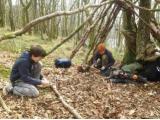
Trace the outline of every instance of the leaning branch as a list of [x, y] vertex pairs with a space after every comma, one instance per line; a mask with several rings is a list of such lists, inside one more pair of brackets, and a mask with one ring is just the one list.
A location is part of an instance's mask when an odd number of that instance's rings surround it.
[[80, 41], [73, 51], [72, 52], [70, 56], [70, 60], [71, 58], [72, 60], [75, 55], [79, 50], [85, 43], [89, 35], [92, 31], [99, 21], [99, 20], [103, 18], [104, 15], [100, 13], [98, 18], [96, 19], [94, 23], [89, 26], [86, 31], [82, 37]]
[[146, 11], [159, 12], [160, 10], [160, 9], [150, 9], [143, 7], [137, 6], [130, 1], [129, 0], [125, 0], [125, 1], [134, 7], [138, 9], [141, 9]]
[[54, 92], [58, 98], [59, 100], [68, 111], [73, 114], [75, 118], [79, 119], [83, 119], [81, 115], [72, 107], [64, 100], [62, 96], [59, 92], [56, 87], [56, 85], [52, 85], [51, 87]]
[[94, 15], [98, 9], [95, 9], [92, 13], [80, 26], [67, 37], [65, 38], [58, 44], [53, 48], [52, 49], [52, 50], [47, 53], [47, 55], [51, 54], [53, 52], [58, 48], [69, 40], [77, 33], [82, 29], [80, 28], [84, 28], [83, 27]]
[[111, 0], [109, 1], [103, 2], [99, 4], [96, 5], [96, 4], [91, 5], [89, 4], [78, 9], [71, 11], [59, 11], [43, 16], [31, 21], [32, 22], [30, 22], [23, 28], [17, 31], [1, 36], [0, 37], [0, 41], [7, 39], [15, 38], [16, 36], [20, 36], [28, 31], [33, 27], [39, 23], [40, 23], [47, 20], [52, 19], [50, 18], [66, 15], [71, 15], [76, 14], [80, 12], [82, 12], [89, 8], [101, 7], [102, 6], [110, 3], [114, 1], [115, 0]]
[[[159, 41], [160, 41], [160, 27], [157, 25], [152, 21], [150, 22], [152, 23], [147, 23], [144, 19], [139, 16], [137, 12], [133, 9], [129, 9], [144, 23], [151, 31], [152, 36]], [[131, 8], [129, 6], [129, 5], [123, 2], [125, 6], [127, 6], [126, 10], [127, 9]], [[129, 0], [124, 0], [127, 1]]]
[[152, 29], [151, 28], [151, 32], [152, 36], [160, 42], [160, 27], [153, 22], [151, 22], [150, 25]]

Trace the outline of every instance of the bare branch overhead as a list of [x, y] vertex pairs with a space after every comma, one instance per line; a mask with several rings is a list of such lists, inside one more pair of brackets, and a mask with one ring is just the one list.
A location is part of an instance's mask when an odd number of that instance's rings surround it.
[[51, 19], [51, 18], [65, 15], [71, 15], [76, 14], [80, 12], [82, 12], [87, 9], [89, 8], [93, 8], [98, 7], [98, 8], [104, 5], [108, 4], [112, 2], [114, 2], [114, 0], [109, 0], [111, 1], [106, 1], [99, 4], [89, 4], [75, 10], [71, 11], [59, 11], [43, 16], [31, 21], [32, 22], [30, 22], [23, 28], [19, 30], [6, 35], [0, 36], [0, 41], [7, 39], [16, 38], [14, 37], [19, 36], [25, 33], [37, 24], [44, 21]]

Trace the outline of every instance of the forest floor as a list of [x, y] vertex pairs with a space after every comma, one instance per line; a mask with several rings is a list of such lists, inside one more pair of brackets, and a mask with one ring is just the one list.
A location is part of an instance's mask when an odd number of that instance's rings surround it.
[[[43, 73], [49, 81], [53, 81], [54, 78], [57, 78], [58, 82], [58, 90], [63, 96], [67, 103], [68, 103], [78, 111], [82, 117], [87, 118], [160, 118], [160, 83], [136, 84], [112, 84], [107, 80], [103, 77], [99, 75], [95, 69], [91, 69], [89, 73], [77, 73], [77, 66], [73, 65], [72, 67], [63, 73], [61, 69], [56, 69], [52, 67], [45, 66], [43, 69]], [[19, 97], [11, 95], [3, 96], [2, 91], [3, 86], [7, 84], [7, 80], [6, 76], [1, 75], [0, 80], [0, 93], [5, 102], [12, 112], [8, 113], [0, 106], [0, 118], [73, 118], [73, 115], [66, 110], [63, 106], [50, 88], [40, 89], [40, 96], [36, 98]], [[15, 60], [18, 55], [10, 52], [1, 52], [0, 57], [0, 64], [7, 70], [11, 68]], [[51, 59], [50, 57], [46, 59]]]
[[[58, 57], [66, 57], [66, 55], [70, 55], [71, 51], [73, 48], [69, 46], [72, 43], [70, 42], [64, 45], [59, 49], [52, 54], [46, 57], [43, 61], [44, 67], [42, 71], [46, 78], [52, 82], [56, 82], [54, 80], [56, 77], [58, 84], [58, 90], [63, 96], [67, 103], [76, 109], [83, 118], [160, 118], [160, 83], [134, 84], [111, 84], [106, 78], [99, 75], [99, 71], [92, 69], [87, 73], [77, 73], [77, 67], [83, 60], [84, 53], [86, 53], [85, 49], [81, 49], [81, 50], [73, 60], [74, 64], [71, 68], [64, 72], [63, 70], [54, 68], [53, 65], [54, 59]], [[47, 42], [42, 40], [34, 36], [29, 36], [29, 37], [25, 35], [12, 40], [5, 41], [0, 43], [0, 94], [9, 108], [11, 109], [11, 113], [7, 113], [0, 105], [0, 118], [60, 118], [73, 118], [73, 115], [66, 110], [60, 102], [51, 88], [40, 89], [40, 96], [36, 98], [31, 98], [21, 97], [10, 95], [6, 96], [2, 95], [2, 89], [8, 82], [9, 74], [12, 66], [14, 62], [21, 52], [32, 44], [38, 43], [42, 45], [45, 49], [49, 50], [57, 43]], [[120, 53], [112, 53], [117, 57]], [[0, 30], [0, 33], [4, 32], [4, 30]]]

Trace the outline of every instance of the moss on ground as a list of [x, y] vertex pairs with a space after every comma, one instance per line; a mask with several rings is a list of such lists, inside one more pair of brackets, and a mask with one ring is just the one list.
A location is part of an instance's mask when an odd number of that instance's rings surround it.
[[9, 75], [11, 70], [10, 69], [5, 67], [5, 66], [0, 64], [0, 77], [5, 78], [9, 78]]

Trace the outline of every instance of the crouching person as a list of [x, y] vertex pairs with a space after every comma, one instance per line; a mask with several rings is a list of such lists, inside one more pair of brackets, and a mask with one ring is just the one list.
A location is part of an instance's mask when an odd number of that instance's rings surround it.
[[96, 68], [100, 69], [102, 74], [105, 75], [106, 72], [113, 64], [114, 66], [115, 60], [113, 57], [111, 52], [107, 49], [106, 48], [104, 44], [102, 43], [100, 43], [97, 48], [97, 51], [93, 59], [93, 63]]
[[16, 61], [12, 68], [11, 74], [10, 75], [10, 79], [11, 85], [6, 86], [3, 90], [4, 94], [11, 92], [15, 95], [21, 96], [36, 97], [39, 95], [39, 92], [37, 88], [38, 85], [49, 85], [48, 79], [47, 81], [41, 74], [41, 67], [40, 60], [41, 60], [46, 56], [46, 52], [45, 51], [41, 46], [37, 45], [33, 46], [32, 46], [29, 51], [26, 51], [22, 53], [22, 54]]

